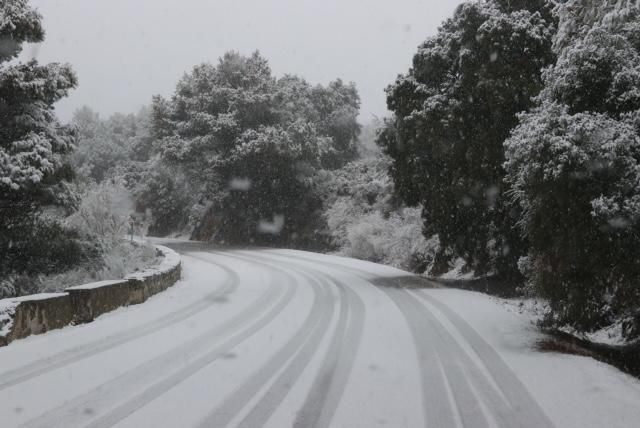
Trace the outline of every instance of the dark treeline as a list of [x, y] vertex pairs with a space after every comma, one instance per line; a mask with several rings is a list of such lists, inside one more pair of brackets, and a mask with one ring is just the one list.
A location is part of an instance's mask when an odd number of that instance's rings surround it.
[[627, 339], [640, 336], [640, 119], [640, 20], [638, 7], [626, 2], [574, 0], [564, 2], [538, 1], [517, 2], [493, 0], [463, 3], [435, 36], [427, 40], [415, 55], [412, 68], [388, 88], [388, 106], [394, 113], [378, 140], [393, 160], [391, 171], [399, 193], [407, 204], [422, 203], [425, 233], [438, 235], [441, 242], [439, 258], [453, 254], [461, 256], [478, 273], [487, 274], [527, 281], [525, 290], [548, 299], [551, 308], [546, 321], [550, 325], [569, 325], [585, 332], [619, 321]]

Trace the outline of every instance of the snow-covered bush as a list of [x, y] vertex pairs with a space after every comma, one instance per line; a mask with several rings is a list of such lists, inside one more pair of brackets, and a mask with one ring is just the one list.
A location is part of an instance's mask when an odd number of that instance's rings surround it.
[[134, 210], [134, 204], [129, 192], [120, 181], [108, 181], [90, 187], [85, 193], [77, 210], [68, 220], [69, 224], [84, 234], [91, 237], [107, 248], [111, 248], [121, 240], [129, 231], [131, 218]]
[[31, 294], [39, 291], [36, 283], [30, 280], [33, 276], [54, 274], [70, 270], [80, 265], [92, 265], [99, 263], [101, 248], [93, 241], [72, 228], [57, 217], [43, 214], [26, 217], [21, 224], [9, 229], [9, 233], [4, 235], [10, 239], [0, 241], [0, 249], [2, 257], [2, 263], [0, 267], [0, 278], [3, 282], [6, 294], [12, 291], [17, 295]]
[[319, 191], [325, 202], [325, 209], [323, 214], [331, 240], [340, 253], [353, 257], [386, 264], [407, 270], [422, 273], [428, 270], [432, 263], [438, 248], [437, 239], [426, 239], [422, 232], [421, 208], [405, 208], [397, 205], [393, 195], [393, 185], [387, 171], [389, 159], [381, 155], [350, 163], [340, 170], [325, 172], [318, 177]]
[[339, 247], [346, 245], [347, 233], [347, 226], [362, 216], [376, 211], [386, 216], [395, 209], [393, 197], [393, 184], [388, 174], [389, 160], [383, 155], [349, 163], [339, 170], [331, 171], [322, 171], [316, 176], [317, 191], [324, 203], [324, 216], [333, 244]]
[[396, 212], [393, 212], [386, 218], [378, 211], [359, 217], [353, 218], [352, 222], [346, 226], [346, 235], [341, 252], [351, 257], [382, 263], [405, 270], [420, 273], [428, 273], [439, 247], [439, 243], [437, 237], [427, 240], [422, 233], [422, 221], [420, 208], [404, 208]]

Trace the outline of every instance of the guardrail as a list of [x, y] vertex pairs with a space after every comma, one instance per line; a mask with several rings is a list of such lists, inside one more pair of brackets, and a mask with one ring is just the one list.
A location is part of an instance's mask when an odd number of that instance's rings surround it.
[[180, 279], [181, 271], [180, 255], [167, 247], [156, 246], [157, 250], [164, 256], [162, 263], [138, 273], [132, 274], [121, 280], [96, 282], [68, 288], [62, 293], [47, 293], [0, 300], [0, 346], [5, 346], [14, 340], [60, 328], [68, 325], [92, 322], [97, 317], [120, 307], [143, 303], [151, 296], [167, 289]]

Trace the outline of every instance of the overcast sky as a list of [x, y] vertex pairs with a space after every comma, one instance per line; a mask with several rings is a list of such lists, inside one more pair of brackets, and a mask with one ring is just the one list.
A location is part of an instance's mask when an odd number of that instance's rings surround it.
[[435, 33], [441, 21], [450, 15], [460, 0], [70, 0], [31, 0], [43, 15], [47, 38], [41, 45], [28, 47], [23, 56], [34, 56], [43, 62], [70, 62], [79, 76], [79, 86], [69, 98], [58, 103], [60, 119], [68, 120], [76, 108], [86, 104], [105, 116], [115, 112], [132, 113], [150, 101], [153, 94], [171, 95], [178, 79], [197, 63], [214, 62], [226, 51], [235, 50], [247, 55], [257, 49], [268, 59], [276, 76], [288, 73], [300, 75], [311, 83], [326, 83], [338, 77], [356, 83], [362, 99], [361, 122], [367, 122], [374, 116], [386, 115], [384, 88], [399, 74], [406, 71], [419, 43]]

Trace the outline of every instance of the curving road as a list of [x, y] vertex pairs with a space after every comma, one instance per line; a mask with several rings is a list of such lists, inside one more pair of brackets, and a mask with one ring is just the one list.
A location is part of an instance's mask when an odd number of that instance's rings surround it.
[[[494, 344], [484, 338], [447, 300], [447, 295], [427, 281], [387, 267], [335, 257], [285, 250], [215, 250], [193, 244], [172, 244], [183, 256], [183, 281], [144, 304], [115, 311], [88, 325], [72, 327], [20, 341], [0, 350], [0, 427], [23, 427], [306, 427], [551, 427], [555, 425]], [[457, 294], [458, 303], [486, 305], [487, 301], [472, 293]]]

